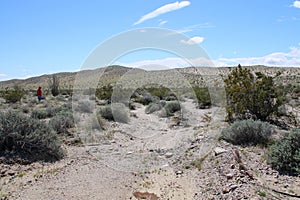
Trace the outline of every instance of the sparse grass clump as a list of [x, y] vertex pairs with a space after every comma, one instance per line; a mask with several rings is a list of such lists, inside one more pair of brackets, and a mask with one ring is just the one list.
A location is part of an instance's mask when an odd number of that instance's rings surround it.
[[297, 129], [293, 131], [288, 133], [287, 133], [281, 138], [275, 142], [272, 146], [271, 145], [267, 154], [267, 162], [272, 165], [273, 168], [281, 172], [285, 173], [300, 174], [300, 129]]
[[44, 119], [48, 118], [48, 114], [46, 110], [47, 109], [36, 109], [38, 110], [33, 110], [31, 113], [31, 117], [35, 119]]
[[8, 112], [0, 112], [0, 154], [3, 156], [10, 156], [8, 157], [18, 156], [31, 161], [40, 160], [55, 160], [61, 158], [64, 154], [61, 148], [61, 143], [54, 131], [53, 131], [43, 122], [36, 119], [33, 119], [22, 114], [10, 111]]
[[273, 133], [273, 130], [269, 124], [269, 123], [259, 121], [255, 121], [251, 119], [246, 120], [238, 121], [237, 121], [232, 124], [229, 128], [223, 129], [221, 135], [221, 139], [223, 139], [226, 141], [235, 145], [242, 145], [246, 146], [251, 145], [266, 145], [271, 141], [271, 137]]

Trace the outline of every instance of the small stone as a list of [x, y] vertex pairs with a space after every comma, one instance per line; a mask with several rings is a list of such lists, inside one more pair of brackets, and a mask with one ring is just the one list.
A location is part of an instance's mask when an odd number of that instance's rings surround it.
[[166, 158], [171, 158], [173, 155], [173, 153], [169, 152], [168, 151], [165, 155]]
[[183, 173], [183, 171], [179, 171], [181, 170], [177, 171], [174, 173], [177, 175], [182, 175]]
[[234, 185], [230, 186], [230, 188], [231, 192], [232, 191], [236, 189], [237, 187], [238, 189], [238, 185]]
[[225, 175], [227, 179], [232, 179], [234, 175], [231, 173], [229, 173]]
[[224, 149], [219, 147], [216, 147], [214, 150], [215, 156], [222, 154], [228, 151]]
[[132, 153], [134, 152], [130, 151], [126, 153], [128, 154], [126, 155], [129, 155], [134, 154]]

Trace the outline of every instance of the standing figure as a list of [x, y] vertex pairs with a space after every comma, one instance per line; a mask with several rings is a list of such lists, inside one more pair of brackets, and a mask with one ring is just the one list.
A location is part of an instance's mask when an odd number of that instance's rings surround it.
[[37, 91], [38, 101], [41, 102], [42, 98], [42, 89], [40, 86]]

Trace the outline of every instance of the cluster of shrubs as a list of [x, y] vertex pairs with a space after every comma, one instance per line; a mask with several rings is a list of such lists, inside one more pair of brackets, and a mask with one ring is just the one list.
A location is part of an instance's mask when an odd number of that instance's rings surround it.
[[32, 118], [20, 113], [10, 111], [8, 112], [0, 112], [0, 152], [1, 156], [9, 156], [7, 157], [15, 156], [24, 158], [29, 161], [44, 160], [56, 160], [61, 158], [65, 154], [61, 147], [61, 143], [59, 139], [57, 134], [44, 122], [37, 119]]
[[249, 69], [243, 68], [239, 65], [237, 69], [234, 70], [224, 79], [227, 99], [227, 109], [226, 107], [228, 121], [232, 123], [230, 127], [223, 130], [220, 138], [235, 145], [249, 146], [250, 145], [259, 145], [267, 147], [266, 156], [266, 160], [272, 167], [280, 172], [288, 174], [300, 174], [300, 129], [293, 130], [276, 139], [273, 137], [274, 131], [268, 122], [271, 116], [277, 114], [278, 107], [282, 104], [283, 100], [273, 82], [273, 78], [260, 73], [252, 74]]

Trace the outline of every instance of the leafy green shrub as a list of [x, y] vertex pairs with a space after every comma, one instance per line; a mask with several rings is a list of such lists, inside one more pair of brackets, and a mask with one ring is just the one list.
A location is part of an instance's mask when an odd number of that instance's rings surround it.
[[197, 98], [198, 104], [200, 109], [202, 109], [210, 107], [212, 103], [211, 104], [211, 100], [208, 88], [206, 87], [194, 87], [193, 89]]
[[159, 97], [160, 100], [162, 100], [170, 96], [175, 96], [171, 91], [170, 89], [163, 86], [160, 86], [156, 87], [152, 86], [153, 87], [144, 88], [152, 95], [150, 96], [155, 96]]
[[275, 142], [272, 146], [271, 145], [267, 154], [267, 162], [272, 165], [273, 168], [280, 171], [281, 172], [285, 173], [300, 174], [300, 129], [297, 129], [293, 131], [288, 133], [287, 133], [281, 138]]
[[162, 105], [159, 103], [151, 103], [146, 107], [145, 112], [146, 114], [150, 114], [154, 112], [158, 111], [162, 109]]
[[175, 112], [180, 111], [181, 109], [180, 103], [177, 101], [167, 101], [164, 106], [163, 108], [164, 108], [161, 114], [162, 117], [166, 117], [173, 116]]
[[[100, 107], [99, 112], [102, 117], [108, 120], [120, 122], [124, 123], [128, 123], [129, 122], [128, 109], [124, 104], [120, 103], [115, 103], [113, 104], [112, 104]], [[113, 105], [113, 109], [112, 107]]]
[[22, 98], [25, 94], [25, 91], [22, 89], [17, 85], [15, 85], [13, 89], [6, 88], [2, 95], [2, 97], [7, 101], [5, 102], [12, 103], [20, 102]]
[[240, 65], [230, 73], [227, 78], [224, 79], [227, 102], [227, 108], [226, 106], [227, 116], [227, 120], [231, 122], [237, 119], [247, 119], [249, 115], [253, 118], [259, 119], [263, 121], [267, 121], [269, 116], [277, 112], [278, 107], [282, 104], [282, 102], [277, 93], [273, 81], [273, 77], [267, 76], [262, 73], [258, 72], [255, 75], [251, 73], [249, 69], [243, 68]]
[[273, 133], [273, 129], [271, 127], [268, 122], [255, 121], [252, 119], [247, 119], [249, 120], [236, 121], [229, 127], [225, 129], [223, 129], [221, 135], [221, 139], [222, 139], [235, 145], [255, 145], [259, 144], [264, 145], [268, 144], [271, 140], [271, 137]]
[[57, 114], [57, 115], [50, 119], [49, 124], [49, 126], [59, 134], [69, 134], [68, 129], [71, 128], [75, 127], [74, 119], [73, 118], [73, 114], [70, 112], [61, 112]]
[[41, 160], [51, 160], [60, 158], [65, 154], [61, 148], [61, 143], [56, 135], [44, 122], [28, 117], [23, 114], [18, 113], [10, 111], [5, 113], [0, 111], [0, 154], [3, 156], [19, 156], [30, 161]]
[[108, 100], [109, 102], [111, 101], [111, 97], [113, 93], [113, 86], [111, 85], [107, 85], [96, 89], [95, 95], [100, 99], [103, 100]]

